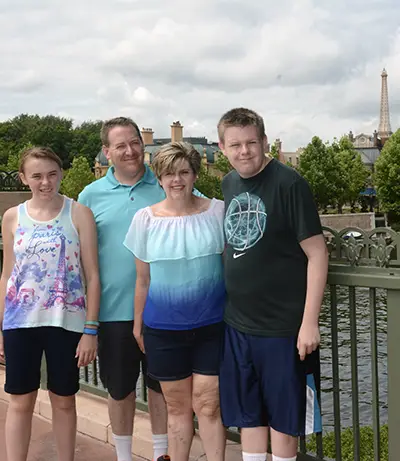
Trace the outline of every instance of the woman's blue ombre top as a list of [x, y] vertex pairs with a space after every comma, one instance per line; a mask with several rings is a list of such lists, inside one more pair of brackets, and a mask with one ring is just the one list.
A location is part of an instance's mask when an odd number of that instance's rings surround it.
[[150, 285], [143, 315], [143, 321], [146, 326], [159, 329], [178, 330], [192, 329], [222, 321], [226, 296], [223, 271], [222, 254], [224, 250], [224, 232], [223, 228], [224, 210], [224, 202], [213, 198], [207, 210], [198, 214], [178, 217], [158, 217], [153, 215], [150, 206], [138, 211], [134, 217], [125, 239], [124, 244], [136, 257], [150, 265]]

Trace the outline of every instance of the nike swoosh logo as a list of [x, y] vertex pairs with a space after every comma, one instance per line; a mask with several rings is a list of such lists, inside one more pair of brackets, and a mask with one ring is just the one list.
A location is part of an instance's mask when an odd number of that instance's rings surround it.
[[236, 259], [246, 254], [247, 253], [234, 253], [233, 256], [234, 259]]

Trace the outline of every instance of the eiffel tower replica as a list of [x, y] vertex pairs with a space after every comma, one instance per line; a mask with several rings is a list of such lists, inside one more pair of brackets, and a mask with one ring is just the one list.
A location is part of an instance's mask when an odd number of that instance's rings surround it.
[[386, 69], [383, 69], [381, 76], [382, 80], [381, 87], [380, 116], [378, 132], [378, 135], [381, 141], [382, 147], [392, 134], [391, 126], [390, 121], [389, 100], [388, 93], [388, 82], [387, 84], [388, 76]]
[[67, 272], [65, 254], [65, 241], [66, 239], [64, 235], [60, 236], [61, 243], [60, 254], [58, 262], [58, 266], [56, 276], [53, 287], [49, 290], [50, 296], [48, 300], [45, 305], [46, 309], [53, 307], [56, 302], [59, 301], [65, 304], [66, 302], [68, 288], [66, 283], [67, 277]]

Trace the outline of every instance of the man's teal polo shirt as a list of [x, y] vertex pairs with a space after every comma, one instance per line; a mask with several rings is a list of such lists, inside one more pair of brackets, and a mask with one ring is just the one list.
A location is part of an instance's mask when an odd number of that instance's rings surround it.
[[125, 237], [134, 215], [140, 209], [154, 204], [164, 199], [165, 194], [151, 170], [146, 166], [145, 174], [140, 181], [133, 186], [119, 184], [114, 175], [114, 168], [110, 166], [106, 176], [92, 183], [85, 188], [78, 197], [78, 201], [89, 207], [93, 212], [97, 226], [98, 238], [100, 277], [102, 287], [99, 320], [105, 322], [133, 320], [134, 302], [134, 294], [136, 279], [136, 271], [134, 258], [132, 254], [123, 244]]

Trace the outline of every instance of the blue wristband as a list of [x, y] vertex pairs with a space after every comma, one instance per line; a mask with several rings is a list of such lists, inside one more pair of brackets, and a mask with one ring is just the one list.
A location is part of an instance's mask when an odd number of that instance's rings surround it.
[[97, 329], [85, 328], [84, 327], [83, 334], [85, 334], [95, 336], [97, 335]]

